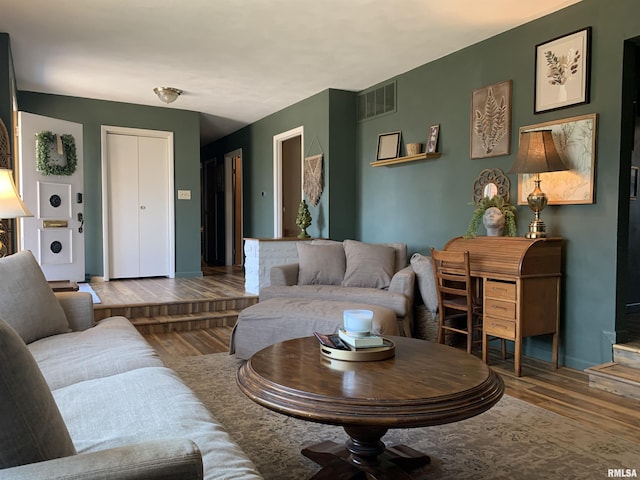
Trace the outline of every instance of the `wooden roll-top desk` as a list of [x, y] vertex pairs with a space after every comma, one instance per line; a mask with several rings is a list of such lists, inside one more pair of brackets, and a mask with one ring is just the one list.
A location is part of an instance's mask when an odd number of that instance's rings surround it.
[[469, 251], [471, 275], [482, 280], [483, 316], [483, 360], [487, 362], [487, 337], [496, 337], [514, 341], [514, 366], [516, 375], [521, 376], [522, 339], [526, 337], [547, 334], [553, 334], [552, 351], [552, 363], [557, 369], [558, 361], [559, 329], [563, 239], [557, 238], [528, 239], [521, 237], [482, 237], [468, 238], [458, 237], [449, 241], [444, 249], [450, 251]]

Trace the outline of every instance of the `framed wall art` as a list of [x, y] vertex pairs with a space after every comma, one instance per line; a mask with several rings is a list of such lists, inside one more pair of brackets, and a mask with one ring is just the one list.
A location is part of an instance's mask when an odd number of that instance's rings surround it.
[[398, 158], [400, 150], [400, 146], [401, 132], [392, 132], [390, 133], [380, 134], [378, 138], [378, 144], [376, 160], [384, 160]]
[[[544, 130], [551, 130], [557, 152], [570, 170], [544, 173], [540, 174], [542, 188], [548, 198], [548, 205], [575, 204], [590, 204], [595, 203], [595, 193], [594, 189], [596, 154], [597, 120], [597, 114], [588, 114], [574, 117], [521, 127], [520, 134], [527, 131]], [[534, 188], [535, 174], [518, 174], [518, 204], [527, 205], [527, 196]]]
[[591, 26], [583, 29], [538, 45], [535, 50], [535, 75], [534, 114], [589, 102], [590, 62]]
[[471, 126], [470, 139], [470, 154], [472, 159], [486, 158], [510, 154], [511, 106], [511, 99], [512, 81], [508, 80], [474, 90], [472, 96], [470, 126]]

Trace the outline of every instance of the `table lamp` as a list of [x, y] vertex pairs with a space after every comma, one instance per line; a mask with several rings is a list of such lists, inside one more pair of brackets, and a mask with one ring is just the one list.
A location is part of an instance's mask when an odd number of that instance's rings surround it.
[[1, 219], [10, 219], [33, 216], [21, 199], [18, 194], [15, 184], [13, 180], [12, 171], [8, 169], [0, 168], [0, 257], [6, 256], [8, 252], [7, 245], [2, 241], [5, 237], [5, 229]]
[[561, 159], [555, 147], [551, 130], [535, 130], [521, 133], [519, 149], [516, 160], [508, 173], [529, 174], [536, 173], [534, 190], [527, 196], [527, 203], [536, 216], [529, 224], [529, 230], [524, 237], [533, 239], [546, 237], [546, 227], [539, 214], [547, 206], [548, 199], [546, 195], [540, 188], [540, 173], [567, 170], [569, 169]]

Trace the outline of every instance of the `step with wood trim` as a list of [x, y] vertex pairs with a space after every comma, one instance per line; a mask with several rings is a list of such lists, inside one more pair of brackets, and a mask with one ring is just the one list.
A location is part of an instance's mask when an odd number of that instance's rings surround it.
[[640, 342], [635, 341], [622, 344], [617, 344], [613, 345], [613, 361], [619, 364], [640, 370]]
[[589, 375], [589, 386], [595, 388], [627, 397], [640, 400], [640, 369], [633, 368], [625, 365], [621, 365], [615, 362], [610, 362], [603, 364], [588, 368], [584, 371]]

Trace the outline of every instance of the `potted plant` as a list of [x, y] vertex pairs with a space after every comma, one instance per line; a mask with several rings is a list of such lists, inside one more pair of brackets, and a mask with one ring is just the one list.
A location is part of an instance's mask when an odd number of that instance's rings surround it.
[[483, 218], [487, 209], [494, 207], [500, 210], [504, 218], [504, 236], [516, 236], [516, 218], [515, 220], [516, 207], [506, 202], [503, 197], [497, 195], [490, 198], [485, 196], [477, 203], [474, 211], [467, 231], [465, 235], [466, 238], [472, 238], [476, 237], [478, 228], [483, 224]]
[[305, 229], [311, 225], [312, 218], [307, 205], [304, 199], [300, 203], [298, 214], [296, 218], [296, 224], [301, 230], [297, 238], [308, 238], [310, 237]]

